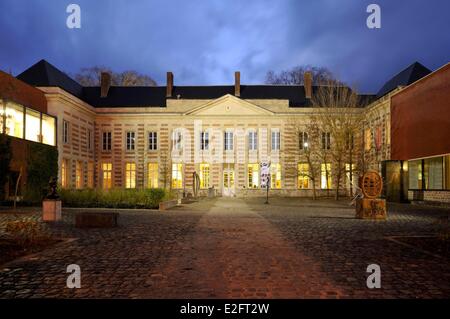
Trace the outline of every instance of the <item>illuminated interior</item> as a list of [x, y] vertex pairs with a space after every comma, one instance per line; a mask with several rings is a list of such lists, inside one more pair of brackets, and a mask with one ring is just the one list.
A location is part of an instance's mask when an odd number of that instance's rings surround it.
[[26, 107], [25, 130], [25, 137], [26, 139], [31, 141], [40, 142], [40, 113], [31, 109], [27, 108]]
[[158, 186], [158, 163], [148, 163], [148, 187], [151, 188], [157, 188]]
[[[24, 124], [23, 111], [23, 107], [17, 104], [13, 103], [7, 103], [6, 108], [6, 134], [15, 137], [19, 138], [23, 138], [23, 130]], [[3, 114], [3, 109], [1, 113]], [[2, 119], [3, 122], [3, 115]]]
[[298, 188], [301, 189], [308, 189], [309, 187], [309, 164], [305, 163], [299, 163], [298, 166]]
[[248, 164], [248, 187], [251, 188], [255, 188], [259, 187], [259, 164]]
[[278, 163], [276, 164], [271, 165], [271, 188], [278, 189], [282, 188], [281, 187], [281, 164]]
[[182, 176], [183, 164], [179, 163], [176, 163], [172, 164], [172, 188], [177, 189], [179, 189], [183, 187], [183, 181]]
[[56, 120], [52, 117], [45, 114], [42, 114], [42, 143], [49, 145], [56, 146], [55, 125]]
[[200, 164], [200, 188], [209, 188], [210, 172], [209, 164]]
[[126, 180], [125, 187], [128, 188], [135, 188], [136, 186], [136, 164], [134, 163], [126, 163], [125, 171], [126, 173]]

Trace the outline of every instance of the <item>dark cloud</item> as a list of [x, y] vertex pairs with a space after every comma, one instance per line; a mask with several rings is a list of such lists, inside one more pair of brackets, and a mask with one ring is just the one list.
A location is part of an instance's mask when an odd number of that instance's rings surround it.
[[[232, 83], [234, 70], [241, 70], [243, 83], [261, 83], [267, 70], [278, 70], [302, 64], [328, 67], [340, 77], [367, 92], [375, 92], [386, 79], [416, 60], [433, 69], [449, 62], [450, 43], [448, 14], [450, 7], [449, 0], [410, 0], [406, 1], [378, 0], [312, 0], [308, 1], [292, 0], [204, 0], [176, 1], [74, 0], [70, 2], [46, 0], [1, 0], [0, 5], [0, 69], [19, 73], [43, 57], [68, 73], [77, 72], [82, 66], [105, 65], [119, 71], [134, 69], [152, 76], [163, 85], [165, 81], [165, 71], [174, 71], [176, 84], [211, 84]], [[374, 2], [382, 6], [382, 30], [369, 30], [366, 26], [366, 6]], [[67, 14], [65, 10], [68, 3], [78, 3], [82, 9], [82, 29], [70, 30], [65, 25]]]

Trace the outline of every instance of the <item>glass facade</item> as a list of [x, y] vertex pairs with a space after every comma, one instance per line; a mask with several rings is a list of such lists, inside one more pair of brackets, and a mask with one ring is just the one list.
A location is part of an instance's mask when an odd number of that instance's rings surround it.
[[1, 132], [13, 137], [20, 138], [24, 138], [30, 141], [42, 143], [54, 146], [56, 145], [56, 118], [46, 114], [34, 110], [13, 102], [2, 103], [0, 105], [0, 124]]
[[449, 184], [450, 175], [449, 174], [449, 155], [418, 160], [408, 161], [409, 189], [422, 190], [441, 190], [450, 189]]

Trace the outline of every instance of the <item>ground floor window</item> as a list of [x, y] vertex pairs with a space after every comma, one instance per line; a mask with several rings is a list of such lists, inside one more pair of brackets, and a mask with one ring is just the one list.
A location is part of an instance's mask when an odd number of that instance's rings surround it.
[[298, 166], [298, 188], [301, 189], [308, 189], [309, 187], [309, 180], [310, 182], [309, 174], [310, 176], [309, 168], [309, 164], [307, 163], [299, 163]]
[[135, 188], [136, 186], [136, 164], [134, 163], [126, 163], [125, 168], [125, 187], [128, 188]]
[[64, 159], [61, 162], [61, 185], [63, 188], [67, 188], [68, 186], [68, 160]]
[[106, 189], [110, 189], [112, 186], [112, 163], [102, 163], [102, 178], [103, 188]]
[[172, 166], [172, 188], [177, 189], [179, 189], [183, 187], [183, 164], [179, 163], [173, 163]]
[[80, 189], [81, 188], [83, 187], [83, 164], [81, 161], [77, 161], [76, 164], [76, 179], [75, 177], [76, 184], [76, 188]]
[[255, 188], [259, 187], [259, 164], [248, 164], [248, 188]]
[[276, 189], [280, 189], [281, 187], [281, 164], [277, 163], [278, 164], [272, 164], [271, 167], [271, 188]]
[[345, 165], [346, 179], [346, 183], [347, 189], [350, 189], [356, 185], [357, 185], [357, 182], [354, 177], [355, 176], [355, 172], [356, 166], [355, 164], [346, 163]]
[[92, 162], [88, 162], [87, 179], [87, 185], [89, 188], [93, 188], [94, 186], [94, 163]]
[[148, 188], [157, 188], [158, 186], [158, 163], [148, 163]]
[[437, 157], [411, 161], [408, 162], [409, 178], [409, 188], [412, 189], [437, 190], [449, 189], [447, 180], [446, 175], [448, 175], [448, 160], [449, 156]]
[[322, 163], [321, 166], [321, 188], [324, 189], [330, 189], [331, 187], [331, 164], [329, 163]]
[[200, 164], [200, 188], [209, 188], [210, 184], [209, 185], [210, 175], [210, 169], [209, 164]]

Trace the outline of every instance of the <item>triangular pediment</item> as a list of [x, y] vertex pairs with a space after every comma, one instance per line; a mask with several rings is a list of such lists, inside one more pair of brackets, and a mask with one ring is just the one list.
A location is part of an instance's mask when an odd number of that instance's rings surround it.
[[219, 98], [197, 107], [185, 113], [185, 115], [200, 115], [229, 116], [262, 115], [273, 115], [274, 113], [268, 110], [249, 102], [229, 94], [227, 94]]

